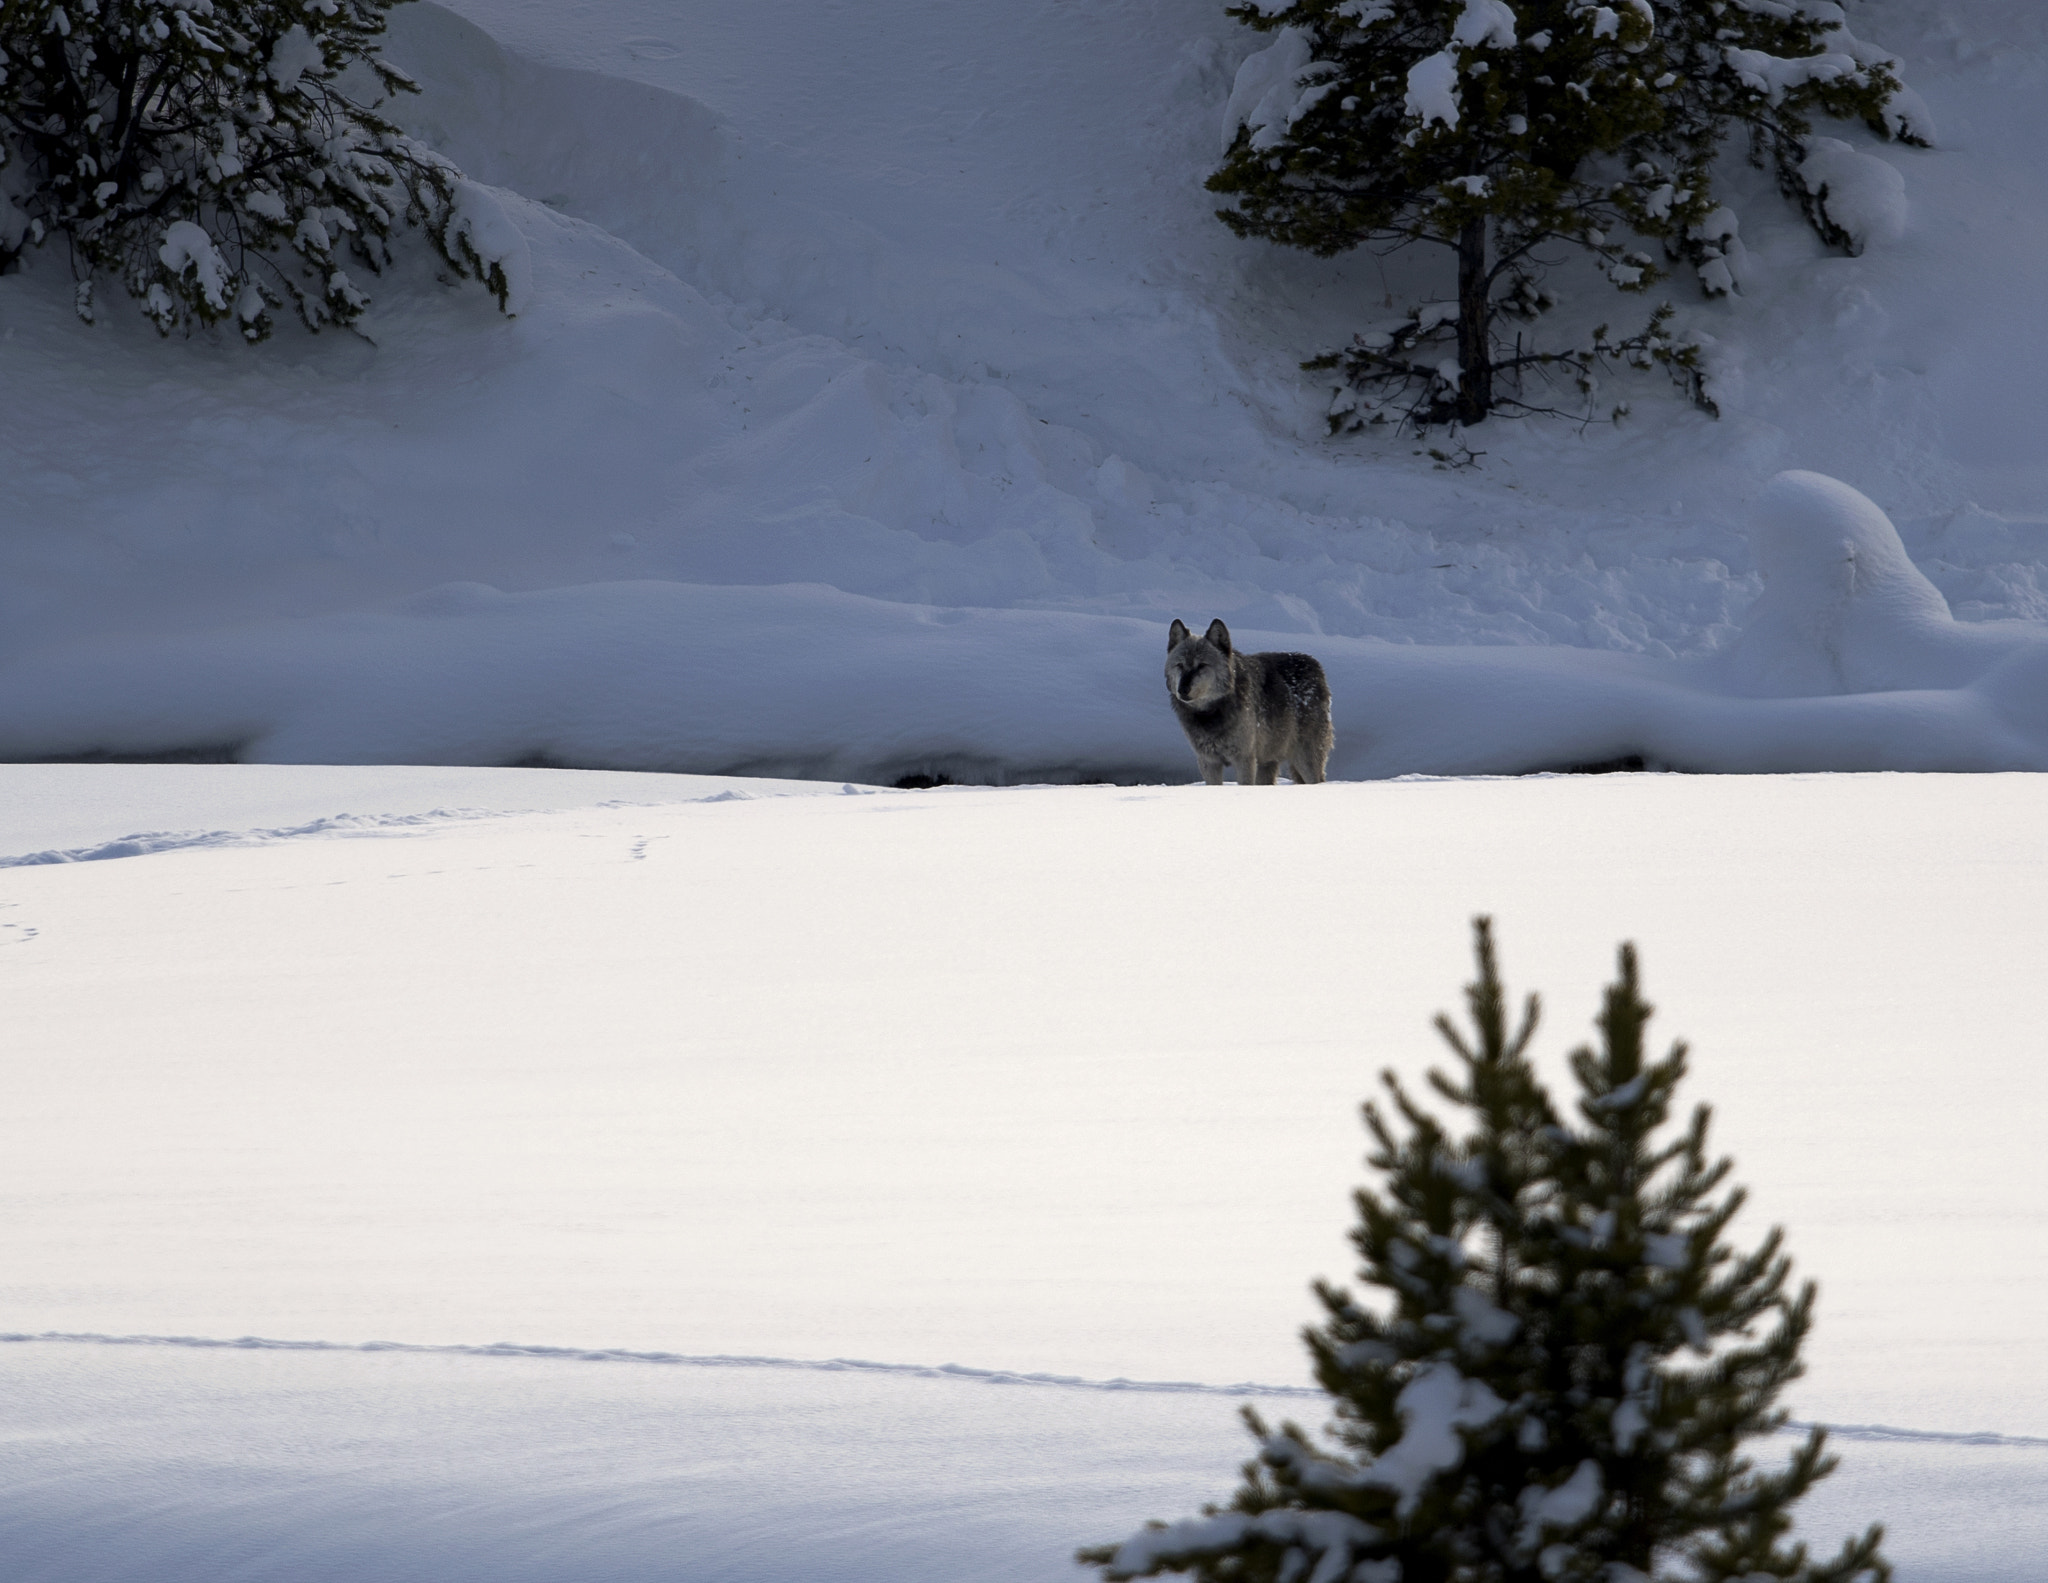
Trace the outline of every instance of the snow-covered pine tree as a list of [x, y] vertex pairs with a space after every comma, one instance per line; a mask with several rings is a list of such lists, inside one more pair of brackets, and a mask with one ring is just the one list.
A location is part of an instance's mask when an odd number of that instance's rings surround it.
[[1924, 113], [1902, 88], [1897, 60], [1855, 38], [1831, 0], [1426, 0], [1244, 0], [1228, 13], [1278, 39], [1241, 68], [1226, 118], [1229, 150], [1208, 186], [1237, 200], [1218, 216], [1235, 231], [1330, 256], [1360, 246], [1442, 245], [1455, 257], [1455, 296], [1418, 305], [1305, 366], [1342, 371], [1330, 418], [1332, 433], [1379, 421], [1478, 423], [1491, 413], [1548, 410], [1547, 401], [1526, 399], [1529, 374], [1567, 377], [1590, 402], [1596, 369], [1612, 361], [1664, 369], [1706, 407], [1697, 348], [1672, 336], [1668, 303], [1635, 335], [1616, 340], [1603, 327], [1580, 345], [1537, 347], [1521, 326], [1555, 302], [1542, 279], [1570, 249], [1589, 255], [1617, 289], [1645, 293], [1680, 259], [1691, 262], [1707, 295], [1729, 291], [1738, 219], [1715, 193], [1714, 166], [1731, 132], [1744, 132], [1753, 162], [1770, 167], [1826, 241], [1854, 249], [1859, 232], [1829, 205], [1829, 177], [1860, 157], [1835, 139], [1818, 162], [1810, 138], [1814, 114], [1861, 120], [1881, 136], [1924, 142]]
[[1600, 1017], [1601, 1047], [1572, 1053], [1581, 1124], [1559, 1155], [1551, 1256], [1561, 1300], [1544, 1312], [1555, 1326], [1543, 1402], [1554, 1443], [1597, 1463], [1609, 1503], [1582, 1526], [1561, 1534], [1552, 1555], [1558, 1577], [1594, 1576], [1610, 1556], [1644, 1572], [1681, 1537], [1701, 1578], [1846, 1578], [1889, 1575], [1877, 1552], [1882, 1531], [1874, 1526], [1827, 1565], [1809, 1564], [1803, 1547], [1783, 1545], [1792, 1505], [1835, 1465], [1817, 1427], [1778, 1473], [1759, 1472], [1743, 1454], [1742, 1441], [1781, 1429], [1786, 1415], [1773, 1404], [1782, 1388], [1800, 1375], [1799, 1348], [1811, 1325], [1816, 1293], [1810, 1281], [1787, 1297], [1791, 1264], [1775, 1227], [1753, 1251], [1736, 1256], [1720, 1239], [1747, 1196], [1740, 1187], [1721, 1192], [1732, 1162], [1708, 1157], [1709, 1108], [1696, 1106], [1681, 1135], [1659, 1143], [1688, 1063], [1681, 1043], [1659, 1061], [1645, 1059], [1644, 1030], [1653, 1009], [1641, 998], [1636, 953], [1625, 944]]
[[1708, 1159], [1705, 1109], [1673, 1140], [1660, 1139], [1686, 1065], [1682, 1047], [1656, 1063], [1643, 1059], [1644, 1005], [1630, 947], [1601, 1014], [1602, 1048], [1575, 1053], [1579, 1122], [1564, 1122], [1528, 1060], [1537, 1002], [1512, 1026], [1487, 919], [1476, 924], [1477, 980], [1467, 989], [1471, 1034], [1438, 1019], [1458, 1066], [1429, 1080], [1463, 1119], [1455, 1132], [1386, 1076], [1392, 1112], [1366, 1106], [1378, 1184], [1357, 1193], [1356, 1244], [1371, 1302], [1319, 1283], [1326, 1319], [1305, 1336], [1333, 1415], [1325, 1437], [1245, 1413], [1260, 1448], [1230, 1506], [1080, 1553], [1110, 1580], [1178, 1571], [1215, 1583], [1839, 1583], [1889, 1578], [1875, 1526], [1825, 1563], [1785, 1540], [1792, 1504], [1833, 1467], [1816, 1430], [1778, 1472], [1758, 1471], [1743, 1446], [1783, 1425], [1774, 1398], [1799, 1371], [1798, 1348], [1812, 1320], [1813, 1288], [1787, 1296], [1789, 1265], [1775, 1230], [1751, 1253], [1735, 1254], [1722, 1238], [1744, 1195], [1723, 1189], [1730, 1164]]
[[447, 161], [409, 138], [343, 83], [374, 84], [388, 95], [414, 87], [377, 52], [391, 0], [0, 0], [0, 163], [0, 195], [0, 266], [12, 263], [26, 246], [61, 238], [70, 252], [81, 316], [92, 319], [95, 277], [117, 278], [165, 333], [182, 324], [231, 322], [252, 341], [270, 333], [273, 309], [289, 304], [309, 328], [354, 324], [369, 300], [347, 264], [375, 273], [388, 261], [390, 233], [403, 222], [423, 225], [454, 272], [481, 279], [506, 307], [509, 282], [493, 233], [504, 222]]

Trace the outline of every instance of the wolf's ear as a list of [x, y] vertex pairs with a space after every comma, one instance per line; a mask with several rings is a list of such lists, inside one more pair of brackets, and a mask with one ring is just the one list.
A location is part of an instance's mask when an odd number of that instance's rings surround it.
[[1215, 618], [1211, 623], [1205, 635], [1206, 640], [1227, 654], [1231, 651], [1232, 647], [1230, 635], [1226, 625], [1220, 618]]
[[1174, 618], [1170, 628], [1168, 638], [1168, 645], [1169, 651], [1187, 640], [1191, 635], [1189, 629], [1179, 618]]

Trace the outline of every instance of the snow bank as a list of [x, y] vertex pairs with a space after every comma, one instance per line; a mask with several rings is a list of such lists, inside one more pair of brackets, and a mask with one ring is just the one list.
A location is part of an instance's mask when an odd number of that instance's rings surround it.
[[[1163, 632], [1152, 622], [1063, 611], [943, 609], [868, 599], [823, 587], [723, 587], [641, 580], [510, 594], [477, 584], [451, 584], [389, 609], [41, 653], [0, 669], [0, 753], [15, 759], [213, 749], [245, 760], [290, 763], [519, 764], [888, 781], [915, 772], [986, 781], [1186, 778], [1189, 753], [1159, 695]], [[1418, 647], [1241, 630], [1242, 647], [1310, 647], [1333, 678], [1339, 776], [1511, 773], [1630, 759], [1700, 771], [2048, 768], [2048, 629], [2027, 622], [1961, 624], [1907, 557], [1888, 518], [1854, 489], [1812, 473], [1783, 473], [1761, 495], [1753, 532], [1768, 586], [1733, 648], [1706, 662], [1665, 661], [1562, 647]]]
[[771, 773], [869, 781], [940, 770], [960, 778], [1159, 778], [1173, 771], [1185, 747], [1157, 692], [1164, 638], [1142, 623], [1050, 612], [931, 609], [864, 599], [823, 587], [737, 588], [636, 581], [510, 595], [479, 585], [447, 585], [391, 610], [120, 646], [99, 645], [31, 660], [0, 674], [0, 740], [16, 758], [101, 750], [148, 754], [195, 742], [236, 745], [239, 757], [279, 763], [554, 763], [622, 769]]

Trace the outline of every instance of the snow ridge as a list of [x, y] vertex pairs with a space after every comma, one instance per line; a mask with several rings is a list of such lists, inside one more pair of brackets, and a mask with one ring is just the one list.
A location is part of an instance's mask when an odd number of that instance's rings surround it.
[[862, 1372], [991, 1384], [1041, 1386], [1108, 1392], [1321, 1397], [1316, 1388], [1242, 1382], [1224, 1385], [1188, 1381], [1094, 1380], [1072, 1375], [979, 1368], [960, 1364], [924, 1365], [841, 1358], [817, 1359], [718, 1354], [712, 1355], [517, 1344], [436, 1344], [377, 1341], [354, 1343], [252, 1337], [220, 1338], [51, 1331], [0, 1333], [0, 1343], [60, 1342], [77, 1344], [265, 1351], [399, 1353], [611, 1363], [615, 1362], [710, 1368], [753, 1368], [822, 1372]]
[[[1033, 1386], [1120, 1393], [1321, 1398], [1325, 1393], [1314, 1387], [1245, 1382], [1222, 1384], [1189, 1381], [1103, 1380], [1071, 1375], [977, 1367], [953, 1363], [929, 1365], [846, 1358], [812, 1359], [753, 1355], [680, 1353], [508, 1343], [473, 1344], [378, 1341], [355, 1343], [242, 1336], [234, 1338], [48, 1331], [44, 1332], [0, 1332], [0, 1344], [47, 1343], [224, 1350], [336, 1353], [393, 1353], [714, 1368], [747, 1368], [815, 1372], [855, 1372], [988, 1384]], [[2048, 1437], [1978, 1432], [1933, 1431], [1878, 1424], [1818, 1424], [1794, 1419], [1781, 1432], [1802, 1436], [1819, 1426], [1835, 1437], [1857, 1441], [1929, 1444], [2008, 1449], [2048, 1449]]]
[[1786, 1433], [1805, 1434], [1815, 1427], [1824, 1427], [1832, 1437], [1871, 1442], [1895, 1442], [2028, 1449], [2048, 1449], [2048, 1437], [2000, 1434], [1993, 1432], [1962, 1432], [1916, 1430], [1884, 1425], [1816, 1425], [1801, 1421], [1789, 1421], [1786, 1426]]

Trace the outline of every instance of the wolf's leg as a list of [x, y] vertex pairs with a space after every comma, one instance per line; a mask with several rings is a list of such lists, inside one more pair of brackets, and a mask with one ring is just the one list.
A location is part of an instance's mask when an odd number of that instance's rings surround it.
[[1224, 760], [1200, 759], [1198, 763], [1204, 780], [1208, 786], [1222, 786], [1225, 766]]
[[1309, 723], [1297, 733], [1296, 741], [1298, 750], [1291, 758], [1295, 780], [1299, 783], [1323, 783], [1327, 777], [1327, 765], [1334, 746], [1334, 735], [1325, 704], [1322, 717]]
[[1254, 785], [1257, 781], [1257, 760], [1248, 757], [1235, 760], [1234, 767], [1236, 783], [1240, 786]]
[[1256, 765], [1255, 784], [1262, 785], [1272, 785], [1276, 783], [1279, 766], [1279, 760], [1259, 760]]

